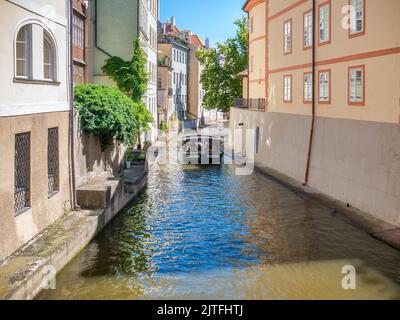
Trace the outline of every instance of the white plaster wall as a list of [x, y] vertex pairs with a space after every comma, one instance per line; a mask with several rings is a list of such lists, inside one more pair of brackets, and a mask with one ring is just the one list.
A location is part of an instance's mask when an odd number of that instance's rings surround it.
[[[189, 56], [189, 52], [180, 47], [174, 46], [172, 48], [172, 64], [173, 72], [180, 74], [181, 73], [185, 75], [186, 75], [188, 81], [189, 81], [188, 76], [188, 68]], [[182, 63], [174, 60], [174, 50], [178, 50], [185, 53], [186, 55], [185, 63]], [[181, 88], [180, 94], [186, 96], [185, 102], [184, 103], [187, 109], [187, 103], [188, 89], [186, 81], [184, 85], [183, 83], [180, 88]], [[178, 84], [176, 83], [174, 84], [173, 85], [173, 93], [175, 97], [177, 93], [177, 88]], [[178, 111], [176, 104], [174, 100], [174, 111]]]
[[[0, 75], [0, 116], [8, 116], [58, 111], [64, 111], [69, 109], [68, 96], [68, 80], [67, 76], [68, 66], [68, 51], [67, 41], [68, 37], [66, 0], [40, 0], [36, 1], [24, 0], [15, 1], [2, 0], [0, 4], [0, 19], [2, 26], [0, 30], [0, 37], [2, 41], [0, 48], [0, 59], [2, 63]], [[43, 74], [41, 45], [41, 39], [38, 30], [40, 26], [46, 29], [55, 38], [57, 55], [57, 80], [59, 85], [42, 84], [14, 83], [15, 68], [14, 55], [16, 35], [21, 26], [27, 22], [34, 22], [33, 39], [33, 50], [36, 54], [33, 63], [33, 74], [37, 80], [42, 80]]]

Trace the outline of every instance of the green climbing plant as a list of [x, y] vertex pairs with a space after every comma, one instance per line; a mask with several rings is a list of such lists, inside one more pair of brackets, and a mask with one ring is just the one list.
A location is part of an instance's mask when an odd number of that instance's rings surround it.
[[153, 117], [146, 107], [143, 101], [143, 97], [147, 90], [148, 82], [148, 75], [146, 67], [147, 60], [138, 38], [134, 42], [134, 47], [131, 60], [126, 61], [119, 57], [112, 57], [106, 60], [102, 69], [116, 84], [119, 90], [132, 99], [137, 105], [139, 121], [137, 136], [140, 140], [140, 132], [147, 132], [150, 128], [149, 124], [154, 121]]

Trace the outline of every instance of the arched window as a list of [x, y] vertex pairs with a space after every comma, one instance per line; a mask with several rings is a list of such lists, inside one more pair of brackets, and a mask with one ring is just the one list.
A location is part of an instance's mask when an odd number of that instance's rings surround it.
[[56, 66], [57, 64], [55, 40], [50, 31], [42, 22], [35, 19], [29, 19], [29, 22], [24, 20], [24, 23], [16, 35], [15, 42], [15, 80], [22, 80], [23, 82], [30, 81], [39, 83], [52, 82], [50, 83], [56, 82], [57, 77]]
[[16, 41], [16, 77], [27, 79], [31, 78], [32, 62], [32, 25], [25, 25], [19, 30]]
[[55, 73], [55, 52], [53, 43], [49, 35], [46, 31], [44, 31], [43, 38], [43, 63], [44, 79], [47, 80], [54, 81], [56, 76]]

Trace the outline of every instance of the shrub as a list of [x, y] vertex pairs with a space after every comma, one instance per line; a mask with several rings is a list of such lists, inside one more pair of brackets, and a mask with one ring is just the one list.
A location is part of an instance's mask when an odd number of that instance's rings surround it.
[[138, 133], [142, 116], [140, 113], [143, 112], [141, 103], [136, 103], [116, 88], [108, 87], [100, 85], [88, 84], [84, 84], [75, 86], [75, 103], [80, 115], [82, 128], [84, 132], [97, 135], [100, 139], [103, 151], [112, 143], [113, 139], [125, 144], [132, 144]]
[[168, 131], [168, 124], [165, 122], [163, 120], [160, 124], [160, 130], [165, 132]]

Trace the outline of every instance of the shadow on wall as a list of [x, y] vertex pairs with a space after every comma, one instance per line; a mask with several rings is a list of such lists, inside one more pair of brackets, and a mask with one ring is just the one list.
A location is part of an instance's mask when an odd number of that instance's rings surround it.
[[115, 142], [102, 153], [100, 138], [92, 134], [87, 134], [82, 131], [78, 112], [75, 112], [74, 118], [75, 126], [74, 124], [75, 162], [76, 185], [80, 186], [88, 183], [95, 178], [99, 176], [113, 176], [118, 174], [121, 172], [124, 158], [125, 148], [122, 144]]

